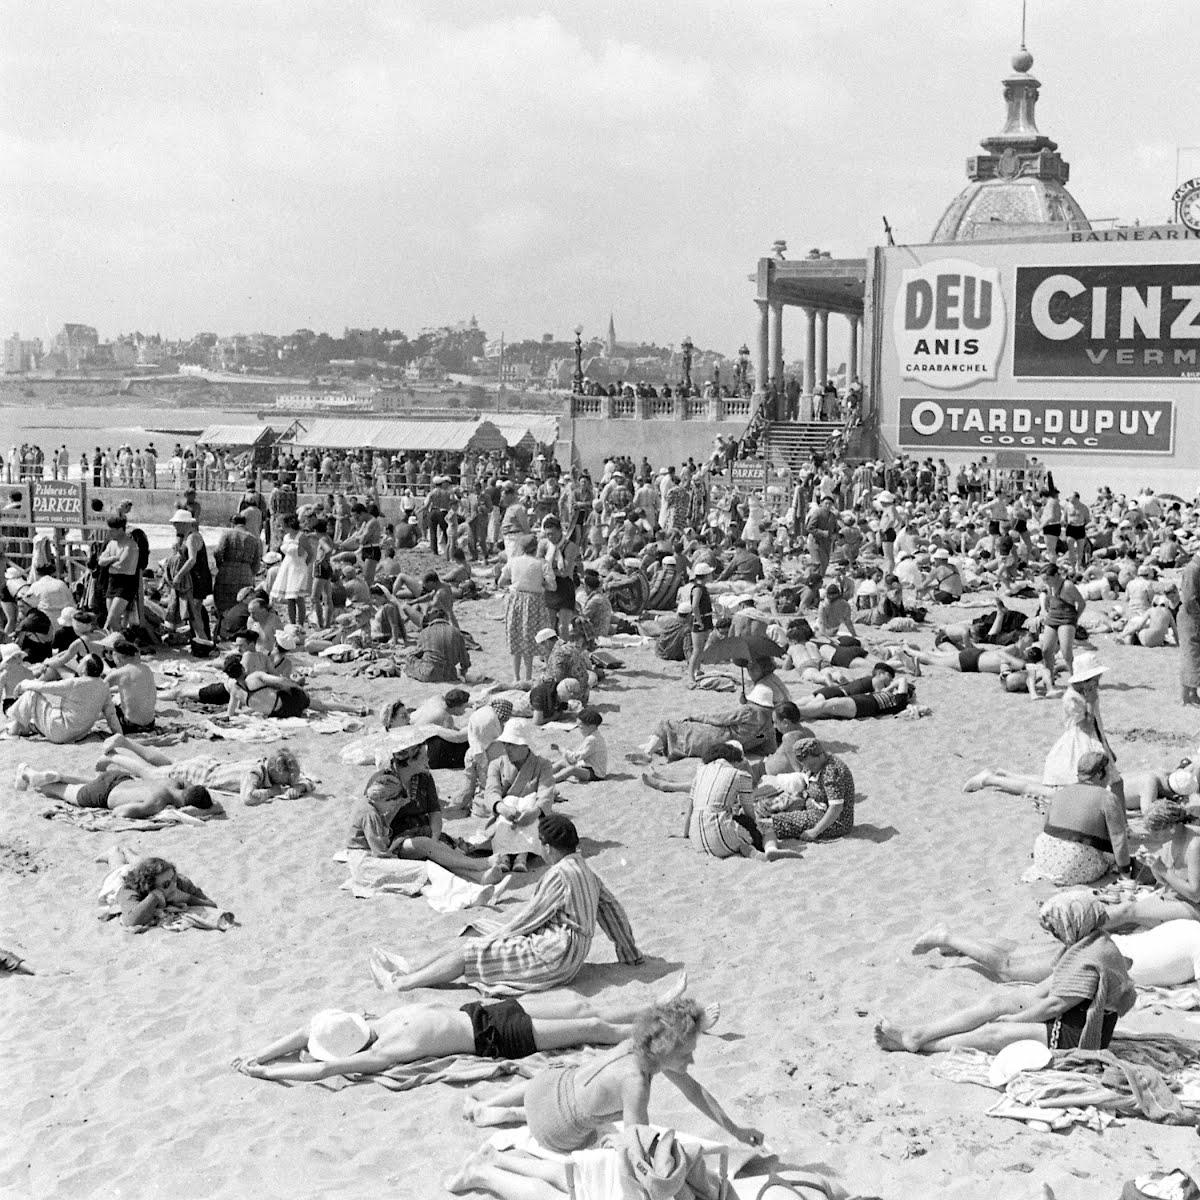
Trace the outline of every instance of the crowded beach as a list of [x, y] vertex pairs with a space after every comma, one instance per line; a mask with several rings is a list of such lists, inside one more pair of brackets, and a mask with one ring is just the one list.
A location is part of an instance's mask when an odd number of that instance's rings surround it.
[[14, 1194], [340, 1194], [365, 1187], [403, 1196], [590, 1197], [1113, 1196], [1133, 1176], [1192, 1163], [1200, 1097], [1200, 783], [1200, 506], [1190, 496], [1062, 492], [1047, 472], [909, 459], [853, 465], [817, 453], [779, 497], [731, 487], [724, 445], [706, 461], [666, 465], [611, 456], [596, 473], [559, 467], [550, 455], [431, 455], [399, 468], [400, 517], [385, 516], [371, 465], [315, 493], [297, 490], [297, 473], [326, 467], [281, 460], [271, 489], [249, 476], [229, 526], [214, 529], [183, 475], [167, 553], [151, 553], [135, 495], [102, 518], [77, 578], [64, 578], [52, 537], [0, 557], [4, 949], [11, 1152], [0, 1185]]

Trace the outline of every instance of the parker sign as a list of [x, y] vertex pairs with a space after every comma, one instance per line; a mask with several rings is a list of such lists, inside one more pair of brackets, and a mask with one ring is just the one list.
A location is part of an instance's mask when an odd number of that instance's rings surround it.
[[1072, 401], [999, 399], [957, 401], [900, 398], [900, 441], [903, 446], [920, 450], [1000, 448], [1134, 453], [1168, 455], [1174, 450], [1174, 402], [1155, 400]]
[[1006, 317], [999, 270], [956, 259], [940, 259], [904, 271], [893, 314], [894, 339], [901, 376], [937, 389], [957, 389], [997, 378], [997, 367], [1005, 341]]
[[43, 480], [32, 483], [32, 512], [34, 525], [68, 527], [81, 527], [85, 524], [83, 484], [73, 482]]
[[1200, 262], [1020, 267], [1016, 271], [1013, 364], [1013, 377], [1136, 379], [1200, 379]]

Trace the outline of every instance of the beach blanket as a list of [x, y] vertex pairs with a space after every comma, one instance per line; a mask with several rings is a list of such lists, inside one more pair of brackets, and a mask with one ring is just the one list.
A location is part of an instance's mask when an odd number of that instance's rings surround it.
[[[121, 924], [121, 928], [131, 934], [141, 934], [155, 928], [173, 932], [184, 932], [192, 929], [224, 932], [237, 923], [232, 912], [220, 912], [214, 908], [170, 907], [160, 911], [157, 921], [153, 924], [132, 926]], [[102, 882], [98, 891], [96, 917], [105, 922], [121, 916], [117, 900], [117, 896], [132, 865], [126, 863], [111, 869]]]
[[[1022, 1072], [1003, 1085], [1004, 1098], [987, 1111], [989, 1115], [1020, 1120], [1058, 1131], [1080, 1123], [1099, 1131], [1117, 1117], [1136, 1117], [1157, 1123], [1190, 1126], [1200, 1125], [1200, 1042], [1189, 1042], [1169, 1035], [1133, 1034], [1115, 1037], [1106, 1051], [1073, 1050], [1055, 1051], [1051, 1065], [1045, 1070]], [[1000, 1090], [989, 1079], [992, 1057], [979, 1050], [954, 1050], [933, 1063], [933, 1071], [941, 1077]]]
[[694, 690], [700, 690], [718, 692], [735, 692], [738, 687], [738, 681], [731, 677], [719, 674], [701, 675], [693, 685], [688, 685]]
[[47, 820], [64, 820], [86, 831], [109, 833], [131, 831], [153, 831], [184, 826], [202, 826], [211, 820], [222, 820], [228, 818], [225, 809], [214, 799], [212, 810], [206, 811], [203, 818], [175, 809], [167, 809], [151, 817], [145, 818], [116, 817], [110, 810], [82, 809], [66, 804], [57, 804], [45, 810], [42, 815]]
[[512, 885], [513, 876], [507, 875], [496, 884], [480, 885], [461, 878], [433, 862], [381, 858], [360, 850], [343, 850], [334, 855], [334, 861], [345, 862], [349, 868], [349, 877], [339, 886], [361, 900], [385, 895], [422, 896], [434, 911], [445, 913], [461, 911], [474, 907], [487, 907], [496, 905]]
[[1173, 987], [1139, 986], [1137, 1006], [1148, 1009], [1170, 1009], [1184, 1011], [1200, 1010], [1200, 984], [1194, 982]]
[[459, 1085], [512, 1076], [529, 1078], [550, 1067], [576, 1065], [587, 1061], [594, 1052], [587, 1050], [542, 1052], [520, 1059], [494, 1059], [462, 1054], [423, 1059], [395, 1066], [382, 1073], [351, 1077], [338, 1076], [322, 1082], [335, 1088], [353, 1083], [376, 1083], [394, 1092], [408, 1091], [421, 1086], [440, 1083]]

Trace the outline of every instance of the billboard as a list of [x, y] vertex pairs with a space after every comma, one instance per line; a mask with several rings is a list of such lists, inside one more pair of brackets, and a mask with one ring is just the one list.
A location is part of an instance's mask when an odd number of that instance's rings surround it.
[[35, 525], [57, 527], [80, 528], [86, 525], [85, 484], [60, 480], [36, 480], [31, 484], [32, 498], [32, 518]]
[[874, 256], [877, 352], [873, 375], [884, 437], [897, 448], [921, 456], [953, 450], [982, 453], [1000, 450], [1071, 453], [1085, 460], [1133, 455], [1161, 459], [1164, 467], [1200, 459], [1200, 241], [1139, 230], [1140, 238], [1003, 241], [878, 248]]

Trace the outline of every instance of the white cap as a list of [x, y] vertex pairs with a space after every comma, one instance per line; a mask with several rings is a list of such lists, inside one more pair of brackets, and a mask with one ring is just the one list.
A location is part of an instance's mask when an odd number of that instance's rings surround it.
[[548, 627], [544, 627], [535, 634], [534, 639], [536, 644], [542, 644], [557, 637], [558, 635], [556, 630]]
[[764, 707], [773, 707], [775, 702], [775, 694], [770, 686], [760, 681], [752, 686], [747, 695], [747, 702]]

